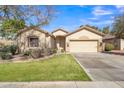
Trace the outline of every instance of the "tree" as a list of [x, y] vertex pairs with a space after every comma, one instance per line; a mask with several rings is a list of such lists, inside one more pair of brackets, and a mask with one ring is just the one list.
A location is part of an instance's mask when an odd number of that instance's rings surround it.
[[7, 20], [3, 20], [3, 22], [2, 22], [0, 27], [1, 29], [0, 33], [2, 34], [0, 34], [2, 38], [3, 38], [10, 39], [8, 38], [13, 39], [10, 37], [13, 37], [14, 39], [15, 34], [18, 30], [23, 29], [25, 26], [25, 24], [23, 20], [9, 19], [5, 19]]
[[114, 24], [113, 22], [112, 34], [113, 34], [118, 38], [123, 38], [124, 40], [124, 14], [121, 15], [116, 17], [115, 16]]
[[98, 30], [98, 27], [89, 25], [87, 24], [86, 26], [90, 27], [94, 29]]
[[105, 34], [109, 34], [110, 30], [109, 32], [109, 26], [105, 26], [107, 27], [103, 27], [102, 32]]
[[3, 5], [5, 6], [0, 6], [0, 18], [1, 20], [10, 19], [15, 19], [24, 20], [27, 24], [35, 26], [40, 26], [48, 24], [51, 19], [53, 16], [54, 12], [52, 6], [30, 6], [32, 5], [28, 6], [27, 5], [25, 6], [26, 5], [20, 6], [19, 5], [17, 6]]
[[23, 29], [25, 26], [25, 22], [22, 20], [10, 19], [6, 19], [8, 20], [4, 20], [1, 25], [1, 29], [7, 32], [14, 32], [14, 33], [18, 31], [19, 29]]
[[54, 12], [52, 6], [28, 6], [22, 5], [24, 6], [19, 6], [3, 5], [5, 6], [0, 6], [0, 18], [1, 26], [0, 24], [1, 30], [2, 37], [3, 36], [5, 36], [10, 34], [11, 33], [17, 32], [18, 30], [24, 28], [25, 26], [25, 24], [29, 26], [36, 26], [38, 27], [49, 24], [50, 21], [53, 16]]

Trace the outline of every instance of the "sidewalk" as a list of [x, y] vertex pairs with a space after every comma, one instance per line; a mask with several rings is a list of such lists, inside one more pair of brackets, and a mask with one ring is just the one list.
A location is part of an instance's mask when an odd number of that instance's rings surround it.
[[50, 81], [52, 82], [0, 82], [0, 88], [119, 88], [124, 87], [124, 81], [94, 81], [96, 82], [90, 81], [54, 81], [56, 82], [52, 81], [54, 82]]

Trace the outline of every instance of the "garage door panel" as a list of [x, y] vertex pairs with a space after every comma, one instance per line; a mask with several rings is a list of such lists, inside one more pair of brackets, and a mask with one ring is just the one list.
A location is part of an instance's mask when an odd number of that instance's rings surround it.
[[70, 52], [97, 52], [97, 41], [70, 41]]

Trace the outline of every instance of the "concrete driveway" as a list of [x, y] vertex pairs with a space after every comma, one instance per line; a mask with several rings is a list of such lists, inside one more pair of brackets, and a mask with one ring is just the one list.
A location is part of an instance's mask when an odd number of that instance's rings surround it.
[[78, 61], [82, 66], [88, 74], [93, 80], [94, 81], [124, 81], [124, 56], [114, 55], [110, 54], [98, 53], [73, 53], [73, 55]]

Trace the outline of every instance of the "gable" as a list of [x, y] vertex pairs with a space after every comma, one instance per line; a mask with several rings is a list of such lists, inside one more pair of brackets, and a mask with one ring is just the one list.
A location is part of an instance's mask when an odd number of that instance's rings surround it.
[[22, 33], [26, 32], [30, 30], [33, 30], [38, 31], [44, 33], [48, 33], [46, 32], [45, 31], [35, 27], [27, 27], [23, 29], [18, 31], [17, 35], [21, 34]]
[[97, 30], [87, 26], [82, 26], [84, 27], [81, 27], [75, 31], [68, 34], [65, 36], [68, 36], [77, 32], [79, 32], [84, 29], [90, 32], [94, 33], [103, 37], [104, 35], [105, 37], [105, 34], [101, 32], [100, 32]]
[[87, 39], [85, 40], [90, 39], [98, 39], [102, 38], [102, 36], [97, 34], [93, 32], [88, 30], [89, 29], [81, 29], [81, 30], [76, 32], [66, 36], [69, 37], [71, 39], [81, 39], [79, 40], [84, 39], [82, 40]]
[[18, 31], [17, 36], [19, 36], [19, 35], [27, 33], [34, 34], [36, 33], [37, 35], [37, 33], [42, 34], [40, 33], [45, 34], [49, 36], [54, 37], [54, 36], [45, 31], [35, 27], [28, 27], [24, 29]]
[[67, 32], [62, 29], [58, 29], [54, 31], [51, 33], [55, 36], [62, 36], [67, 35], [68, 32]]
[[20, 34], [27, 36], [40, 36], [41, 34], [45, 34], [44, 35], [46, 34], [37, 30], [31, 29], [32, 30], [28, 30]]

